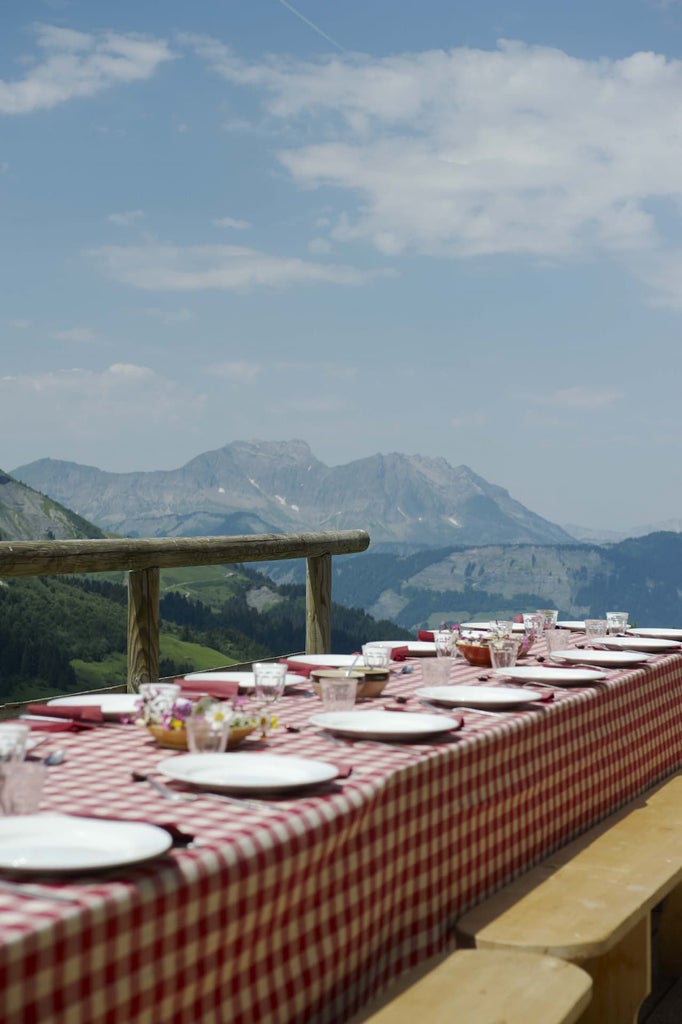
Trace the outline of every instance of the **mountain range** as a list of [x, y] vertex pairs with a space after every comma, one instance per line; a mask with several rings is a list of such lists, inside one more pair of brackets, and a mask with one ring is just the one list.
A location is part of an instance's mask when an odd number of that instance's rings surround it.
[[21, 483], [0, 470], [0, 540], [61, 540], [81, 538], [102, 538], [106, 535], [102, 530], [57, 502]]
[[200, 455], [176, 470], [114, 473], [61, 460], [42, 459], [12, 470], [13, 477], [72, 509], [105, 531], [130, 536], [188, 536], [296, 532], [363, 528], [370, 534], [373, 545], [400, 545], [406, 550], [450, 545], [511, 544], [563, 544], [573, 539], [564, 529], [527, 509], [504, 489], [488, 482], [465, 466], [452, 467], [445, 459], [400, 454], [376, 455], [332, 468], [318, 460], [303, 440], [283, 442], [238, 441]]

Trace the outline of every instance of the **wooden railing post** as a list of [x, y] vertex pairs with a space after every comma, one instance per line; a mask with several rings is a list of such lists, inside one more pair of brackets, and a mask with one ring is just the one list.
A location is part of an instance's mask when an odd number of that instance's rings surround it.
[[128, 692], [136, 692], [141, 682], [154, 681], [159, 678], [159, 626], [160, 572], [158, 566], [137, 570], [131, 570], [128, 575], [128, 661], [127, 688]]
[[314, 654], [331, 652], [331, 609], [332, 557], [329, 553], [307, 558], [306, 589], [306, 652]]

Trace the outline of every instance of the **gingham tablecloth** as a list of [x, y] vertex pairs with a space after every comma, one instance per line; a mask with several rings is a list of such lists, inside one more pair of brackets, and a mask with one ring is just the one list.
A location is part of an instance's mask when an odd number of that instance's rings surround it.
[[[280, 727], [268, 743], [269, 750], [351, 763], [352, 776], [303, 797], [267, 801], [257, 811], [212, 799], [171, 803], [156, 796], [147, 784], [131, 781], [131, 770], [151, 771], [168, 752], [160, 750], [141, 727], [113, 725], [78, 734], [56, 733], [49, 744], [66, 748], [66, 762], [50, 769], [42, 810], [172, 822], [196, 836], [196, 843], [142, 866], [75, 878], [31, 879], [43, 889], [74, 899], [67, 903], [0, 891], [0, 1021], [4, 1024], [302, 1024], [332, 1024], [346, 1020], [401, 971], [442, 950], [451, 940], [454, 922], [465, 909], [580, 831], [682, 764], [682, 655], [655, 656], [642, 668], [610, 673], [604, 684], [556, 691], [555, 700], [496, 717], [465, 711], [463, 729], [442, 742], [334, 744], [308, 721], [321, 708], [317, 699], [293, 693], [280, 700]], [[408, 698], [407, 709], [420, 710], [413, 693], [421, 683], [420, 660], [393, 674], [384, 696], [367, 706], [381, 707], [398, 694]], [[457, 662], [456, 681], [475, 682], [482, 672]], [[261, 743], [248, 739], [242, 748], [258, 758]]]

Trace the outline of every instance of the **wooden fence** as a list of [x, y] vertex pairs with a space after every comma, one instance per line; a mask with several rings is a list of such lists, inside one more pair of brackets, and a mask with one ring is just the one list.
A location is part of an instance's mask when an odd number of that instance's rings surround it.
[[331, 556], [361, 552], [368, 547], [370, 538], [364, 530], [293, 534], [182, 538], [0, 542], [0, 578], [121, 571], [128, 571], [128, 690], [136, 689], [139, 682], [157, 679], [159, 674], [159, 607], [160, 569], [306, 558], [306, 652], [311, 653], [328, 653], [331, 645]]

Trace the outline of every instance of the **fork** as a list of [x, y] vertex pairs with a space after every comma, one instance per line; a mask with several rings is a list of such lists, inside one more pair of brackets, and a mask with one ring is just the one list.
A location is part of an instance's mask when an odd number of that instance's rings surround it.
[[173, 801], [192, 801], [206, 799], [214, 799], [254, 810], [271, 810], [266, 804], [244, 798], [229, 796], [225, 794], [205, 793], [176, 792], [146, 773], [135, 772], [131, 773], [134, 781], [145, 781], [163, 798]]

